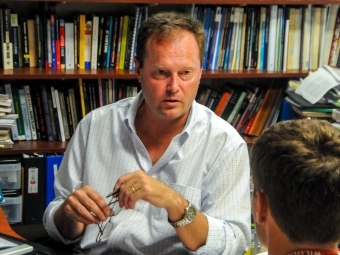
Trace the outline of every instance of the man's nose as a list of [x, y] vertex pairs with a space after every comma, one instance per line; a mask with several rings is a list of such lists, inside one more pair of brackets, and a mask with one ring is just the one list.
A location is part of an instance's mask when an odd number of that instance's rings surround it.
[[166, 90], [173, 93], [177, 92], [179, 87], [179, 79], [178, 81], [179, 77], [176, 75], [171, 75], [168, 80], [167, 86]]

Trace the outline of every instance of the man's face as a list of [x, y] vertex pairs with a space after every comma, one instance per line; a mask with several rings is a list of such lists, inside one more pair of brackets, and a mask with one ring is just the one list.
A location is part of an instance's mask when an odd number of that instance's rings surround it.
[[136, 70], [140, 77], [141, 85], [145, 102], [146, 110], [152, 115], [159, 120], [172, 120], [182, 118], [186, 118], [189, 110], [196, 95], [198, 88], [202, 71], [199, 55], [199, 49], [196, 41], [193, 35], [186, 31], [180, 31], [173, 32], [168, 41], [158, 42], [152, 37], [147, 43], [147, 53], [144, 62], [143, 68], [139, 68], [138, 62], [136, 62]]

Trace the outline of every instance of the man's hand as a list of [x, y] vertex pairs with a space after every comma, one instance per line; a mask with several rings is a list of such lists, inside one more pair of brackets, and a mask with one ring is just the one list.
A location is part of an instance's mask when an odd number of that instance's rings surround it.
[[91, 224], [98, 224], [102, 221], [104, 221], [111, 215], [111, 210], [102, 196], [89, 186], [85, 186], [75, 191], [68, 197], [65, 200], [57, 210], [54, 216], [55, 223], [59, 230], [60, 230], [64, 237], [71, 239], [74, 239], [78, 237], [82, 234], [84, 230], [86, 225]]
[[124, 207], [127, 209], [133, 209], [135, 205], [138, 200], [143, 200], [148, 202], [154, 206], [160, 208], [165, 208], [168, 213], [170, 218], [174, 220], [181, 219], [184, 213], [184, 209], [187, 205], [187, 201], [176, 191], [141, 170], [136, 171], [122, 176], [118, 179], [116, 185], [115, 183], [114, 190], [119, 188], [119, 192], [118, 199], [120, 207]]

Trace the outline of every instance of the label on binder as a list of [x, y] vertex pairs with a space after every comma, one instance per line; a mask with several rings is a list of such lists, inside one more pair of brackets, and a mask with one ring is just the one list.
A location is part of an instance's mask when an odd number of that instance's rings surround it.
[[28, 167], [28, 193], [31, 194], [38, 193], [38, 168], [34, 167], [30, 167], [29, 169]]

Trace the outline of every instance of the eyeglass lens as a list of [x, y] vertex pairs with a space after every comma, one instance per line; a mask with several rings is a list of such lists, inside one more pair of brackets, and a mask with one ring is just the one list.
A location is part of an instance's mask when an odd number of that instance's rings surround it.
[[115, 203], [118, 201], [118, 198], [112, 198], [108, 205], [111, 206], [112, 213], [109, 219], [106, 223], [102, 222], [103, 223], [98, 224], [99, 231], [96, 240], [96, 242], [100, 242], [102, 240], [107, 238], [111, 232], [113, 228], [113, 224], [111, 221], [112, 216], [117, 215], [120, 211], [119, 203]]

